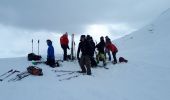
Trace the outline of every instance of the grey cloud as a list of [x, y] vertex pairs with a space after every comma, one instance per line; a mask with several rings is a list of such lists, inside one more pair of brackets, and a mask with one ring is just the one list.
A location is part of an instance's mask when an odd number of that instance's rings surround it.
[[157, 1], [153, 0], [118, 0], [3, 0], [1, 1], [0, 2], [0, 23], [6, 25], [34, 30], [39, 30], [43, 29], [46, 30], [63, 32], [67, 31], [74, 32], [80, 32], [84, 31], [84, 27], [87, 25], [95, 23], [107, 23], [111, 24], [118, 23], [127, 23], [132, 26], [138, 28], [142, 26], [150, 21], [155, 17], [165, 10], [170, 6], [170, 1], [168, 0], [161, 0]]

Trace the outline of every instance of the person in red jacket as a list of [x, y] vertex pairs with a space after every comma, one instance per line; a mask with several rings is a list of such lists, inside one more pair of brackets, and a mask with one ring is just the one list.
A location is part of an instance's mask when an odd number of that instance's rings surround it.
[[70, 49], [68, 45], [69, 43], [68, 37], [68, 33], [67, 32], [61, 36], [60, 39], [60, 43], [64, 53], [63, 58], [64, 61], [68, 60], [67, 59], [67, 49]]
[[106, 48], [112, 52], [113, 58], [114, 59], [113, 64], [116, 64], [117, 62], [116, 54], [118, 51], [117, 47], [113, 44], [112, 44], [111, 40], [106, 38]]

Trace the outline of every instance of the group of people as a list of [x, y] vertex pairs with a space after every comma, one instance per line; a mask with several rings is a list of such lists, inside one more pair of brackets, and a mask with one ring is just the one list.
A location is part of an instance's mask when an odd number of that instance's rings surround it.
[[[114, 44], [112, 44], [112, 43], [108, 36], [105, 37], [106, 41], [105, 41], [103, 36], [100, 37], [100, 42], [97, 44], [94, 43], [93, 39], [90, 35], [84, 36], [86, 35], [81, 35], [79, 45], [78, 44], [77, 58], [79, 62], [81, 69], [82, 70], [81, 73], [87, 73], [87, 75], [91, 75], [91, 67], [96, 67], [99, 62], [99, 61], [103, 61], [103, 66], [107, 65], [106, 64], [106, 54], [110, 55], [109, 56], [109, 60], [111, 61], [111, 57], [110, 52], [111, 50], [113, 57], [113, 64], [116, 64], [117, 62], [116, 54], [118, 51], [118, 50]], [[94, 55], [96, 52], [96, 60], [94, 59]], [[98, 53], [94, 50], [97, 48]], [[80, 52], [81, 50], [81, 57], [79, 57]]]
[[[80, 37], [80, 41], [78, 47], [77, 54], [77, 58], [81, 69], [80, 73], [86, 73], [87, 75], [91, 75], [91, 67], [96, 67], [98, 65], [99, 61], [102, 61], [104, 67], [106, 64], [106, 56], [107, 54], [110, 62], [111, 60], [111, 54], [112, 52], [113, 60], [113, 64], [116, 64], [117, 62], [116, 54], [118, 51], [117, 47], [113, 44], [108, 36], [105, 37], [105, 40], [103, 36], [100, 37], [100, 42], [98, 44], [94, 42], [92, 37], [89, 35], [81, 35]], [[60, 39], [61, 48], [62, 48], [64, 53], [63, 56], [63, 60], [66, 61], [68, 60], [67, 55], [67, 49], [71, 49], [69, 47], [69, 43], [68, 34], [67, 32], [61, 36]], [[47, 65], [54, 66], [55, 66], [55, 62], [54, 49], [52, 45], [52, 41], [51, 40], [47, 40], [48, 49], [47, 52]], [[94, 56], [94, 55], [96, 54], [96, 60]], [[98, 54], [96, 51], [97, 48]], [[80, 53], [81, 51], [81, 55], [80, 57]]]

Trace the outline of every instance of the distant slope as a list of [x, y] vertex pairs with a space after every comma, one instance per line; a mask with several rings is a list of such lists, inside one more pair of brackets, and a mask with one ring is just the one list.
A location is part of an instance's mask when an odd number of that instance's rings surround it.
[[137, 59], [144, 59], [148, 62], [154, 61], [154, 63], [161, 65], [161, 63], [165, 63], [169, 65], [170, 65], [170, 52], [169, 54], [170, 48], [169, 44], [170, 40], [170, 8], [163, 13], [152, 23], [137, 31], [120, 39], [115, 41], [119, 49], [119, 52], [120, 56], [132, 57], [130, 58], [134, 59], [134, 57], [137, 61]]

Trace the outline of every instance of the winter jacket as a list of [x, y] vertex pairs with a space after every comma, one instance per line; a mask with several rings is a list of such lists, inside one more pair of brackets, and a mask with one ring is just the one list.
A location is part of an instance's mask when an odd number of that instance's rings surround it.
[[113, 52], [118, 52], [118, 50], [116, 46], [110, 42], [111, 43], [107, 43], [106, 46], [107, 49]]
[[94, 56], [95, 48], [95, 44], [93, 40], [91, 40], [89, 41], [90, 45], [89, 43], [91, 49], [90, 54], [91, 58], [92, 57]]
[[54, 53], [54, 49], [51, 42], [49, 42], [47, 43], [48, 47], [47, 54], [47, 59], [55, 59]]
[[60, 44], [63, 45], [68, 45], [69, 42], [68, 37], [65, 33], [64, 35], [60, 37]]
[[78, 46], [77, 57], [78, 58], [79, 58], [79, 54], [81, 50], [83, 56], [87, 56], [85, 55], [92, 56], [93, 54], [93, 48], [89, 41], [85, 40], [86, 41], [81, 41]]
[[98, 49], [99, 53], [103, 53], [104, 54], [105, 43], [103, 39], [102, 41], [99, 41], [101, 42], [97, 44], [96, 47]]

